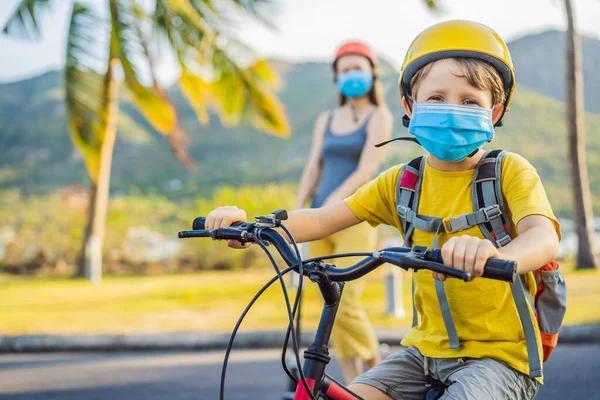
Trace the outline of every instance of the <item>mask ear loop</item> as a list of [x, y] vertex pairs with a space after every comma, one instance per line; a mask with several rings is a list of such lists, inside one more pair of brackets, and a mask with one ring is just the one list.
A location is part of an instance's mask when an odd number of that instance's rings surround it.
[[[397, 137], [377, 144], [374, 146], [378, 148], [388, 144], [395, 141], [406, 141], [413, 142], [419, 145], [421, 145], [418, 140], [414, 137]], [[404, 115], [402, 119], [405, 127], [409, 127], [410, 119], [407, 115]], [[409, 103], [409, 107], [412, 112], [412, 106], [411, 108]]]
[[388, 144], [395, 141], [408, 141], [413, 142], [420, 145], [420, 144], [416, 138], [412, 137], [397, 137], [374, 145], [378, 148]]

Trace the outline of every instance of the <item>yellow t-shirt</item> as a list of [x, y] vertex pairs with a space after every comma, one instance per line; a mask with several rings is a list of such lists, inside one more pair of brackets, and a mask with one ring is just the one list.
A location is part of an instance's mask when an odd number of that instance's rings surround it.
[[[475, 358], [490, 357], [507, 363], [517, 370], [529, 375], [529, 367], [524, 334], [516, 309], [509, 285], [505, 282], [479, 278], [467, 283], [456, 279], [446, 279], [445, 286], [449, 304], [462, 347], [458, 349], [450, 349], [447, 333], [444, 325], [432, 275], [428, 270], [413, 273], [415, 288], [414, 302], [419, 316], [418, 326], [410, 330], [401, 342], [406, 346], [414, 346], [427, 357], [442, 358], [471, 357]], [[525, 216], [537, 214], [545, 216], [552, 220], [559, 235], [559, 225], [554, 215], [539, 176], [533, 166], [521, 156], [508, 152], [502, 162], [502, 189], [508, 209], [512, 232], [517, 233], [515, 226]], [[444, 172], [436, 170], [426, 163], [423, 174], [418, 214], [440, 217], [453, 217], [473, 211], [471, 188], [474, 170]], [[345, 201], [357, 217], [375, 226], [381, 223], [397, 227], [403, 235], [399, 218], [396, 212], [396, 187], [401, 165], [389, 169], [362, 187]], [[435, 233], [415, 230], [412, 237], [413, 245], [431, 246]], [[440, 234], [439, 241], [440, 248], [452, 235], [467, 235], [484, 238], [478, 226], [452, 234]], [[535, 295], [535, 281], [532, 273], [528, 273], [526, 280], [531, 296]], [[541, 360], [541, 345], [537, 324], [534, 323]]]

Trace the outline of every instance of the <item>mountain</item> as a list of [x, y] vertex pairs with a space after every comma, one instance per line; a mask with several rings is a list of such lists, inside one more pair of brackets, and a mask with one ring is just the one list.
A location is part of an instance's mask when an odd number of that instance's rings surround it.
[[[112, 176], [111, 189], [117, 191], [159, 192], [172, 197], [211, 192], [216, 185], [260, 184], [271, 181], [296, 181], [306, 160], [310, 145], [314, 121], [320, 111], [335, 107], [336, 101], [330, 66], [322, 63], [292, 63], [275, 62], [284, 83], [279, 95], [286, 107], [293, 129], [292, 139], [286, 140], [267, 135], [248, 127], [224, 128], [214, 115], [207, 127], [200, 126], [193, 112], [177, 89], [170, 90], [184, 125], [193, 140], [190, 153], [199, 166], [196, 171], [187, 171], [174, 160], [163, 137], [153, 131], [129, 102], [122, 98]], [[0, 85], [0, 189], [18, 188], [25, 193], [44, 193], [72, 183], [87, 186], [88, 179], [81, 159], [70, 143], [66, 126], [61, 73], [55, 71], [24, 81]], [[569, 175], [566, 160], [566, 136], [563, 105], [559, 100], [562, 95], [562, 63], [554, 61], [558, 53], [538, 51], [557, 39], [555, 31], [518, 39], [509, 44], [517, 70], [518, 87], [510, 111], [505, 119], [505, 127], [499, 128], [493, 145], [518, 152], [530, 159], [541, 173], [556, 210], [562, 214], [568, 213], [570, 201], [568, 190]], [[596, 209], [600, 208], [600, 181], [594, 172], [600, 170], [600, 114], [588, 112], [586, 118], [588, 160]], [[395, 117], [395, 136], [407, 134], [401, 123], [402, 116], [396, 86], [397, 72], [384, 71], [381, 78], [386, 90], [386, 99]], [[587, 109], [600, 111], [600, 94], [588, 88], [600, 88], [600, 73], [589, 68], [586, 72]], [[390, 146], [386, 165], [404, 161], [423, 150], [410, 143], [396, 143]], [[583, 59], [591, 60], [600, 58], [600, 41], [586, 38]], [[539, 66], [543, 73], [533, 72]]]
[[[565, 73], [565, 33], [553, 30], [527, 36], [513, 41], [508, 44], [515, 68], [516, 77], [518, 84], [533, 90], [541, 94], [561, 101], [565, 99], [564, 77]], [[600, 63], [600, 41], [591, 37], [581, 36], [582, 64], [584, 82], [584, 101], [586, 109], [593, 112], [600, 113], [600, 75], [597, 70]]]

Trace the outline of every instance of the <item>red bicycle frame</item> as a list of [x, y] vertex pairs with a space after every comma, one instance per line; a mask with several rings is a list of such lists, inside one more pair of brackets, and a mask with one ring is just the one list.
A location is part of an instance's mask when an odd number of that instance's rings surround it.
[[[351, 393], [341, 384], [326, 375], [323, 380], [321, 387], [321, 393], [327, 396], [328, 399], [333, 400], [356, 400], [361, 398]], [[294, 399], [295, 400], [311, 400], [310, 395], [306, 391], [302, 382], [299, 380]], [[307, 381], [312, 390], [314, 388], [314, 381], [308, 378]]]

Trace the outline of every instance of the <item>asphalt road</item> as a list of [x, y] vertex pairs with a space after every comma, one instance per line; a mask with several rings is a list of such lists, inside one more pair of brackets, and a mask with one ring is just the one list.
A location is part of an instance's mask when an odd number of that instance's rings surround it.
[[[149, 399], [166, 400], [190, 399], [205, 400], [218, 399], [221, 368], [223, 352], [99, 353], [0, 354], [0, 400], [105, 400], [110, 399], [145, 400]], [[592, 345], [560, 345], [545, 366], [545, 384], [535, 399], [600, 399], [600, 344]], [[272, 350], [234, 351], [228, 374], [225, 399], [248, 399], [280, 400], [285, 386], [285, 378], [279, 363], [280, 351]], [[328, 372], [338, 379], [340, 374], [337, 364], [333, 361]]]

